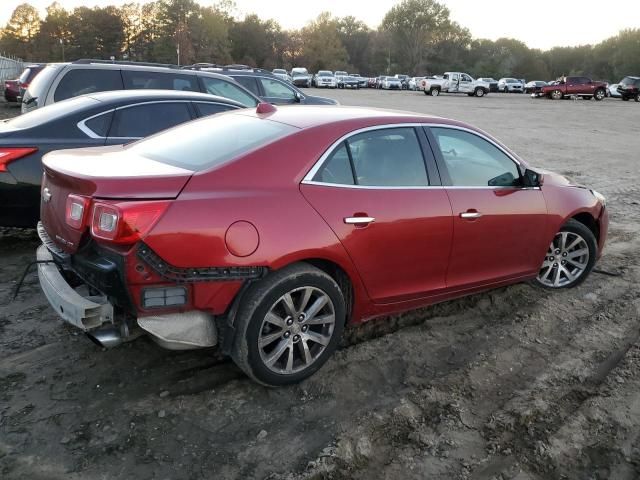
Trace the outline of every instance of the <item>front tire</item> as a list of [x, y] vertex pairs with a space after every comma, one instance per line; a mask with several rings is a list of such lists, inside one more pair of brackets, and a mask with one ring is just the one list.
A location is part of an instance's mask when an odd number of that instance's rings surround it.
[[634, 98], [635, 102], [640, 102], [640, 93], [637, 93]]
[[338, 284], [326, 273], [306, 263], [300, 263], [286, 267], [271, 274], [251, 287], [243, 300], [235, 322], [236, 332], [232, 354], [235, 362], [249, 377], [266, 386], [280, 386], [299, 382], [315, 373], [328, 359], [337, 347], [344, 328], [346, 316], [345, 300]]
[[563, 95], [561, 91], [559, 90], [554, 90], [551, 94], [551, 98], [554, 100], [561, 100], [563, 97]]
[[597, 254], [597, 241], [592, 231], [583, 224], [571, 218], [555, 236], [550, 245], [536, 280], [537, 285], [546, 288], [554, 289], [575, 287], [584, 281], [594, 266]]
[[596, 101], [600, 101], [604, 99], [606, 96], [606, 92], [604, 89], [600, 88], [601, 89], [597, 89], [594, 93], [594, 97]]
[[475, 96], [478, 97], [483, 97], [485, 94], [486, 93], [484, 89], [480, 88], [477, 88], [475, 91]]

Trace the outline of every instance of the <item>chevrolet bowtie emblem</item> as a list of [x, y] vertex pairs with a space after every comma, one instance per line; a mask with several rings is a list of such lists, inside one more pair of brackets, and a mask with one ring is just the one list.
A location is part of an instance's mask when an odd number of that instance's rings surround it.
[[42, 198], [45, 203], [48, 203], [50, 200], [52, 196], [51, 192], [50, 191], [46, 186], [43, 190], [42, 194]]

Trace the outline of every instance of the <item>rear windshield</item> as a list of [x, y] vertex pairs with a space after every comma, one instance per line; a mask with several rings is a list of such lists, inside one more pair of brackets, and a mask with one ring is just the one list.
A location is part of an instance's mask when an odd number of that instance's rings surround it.
[[273, 142], [297, 130], [296, 128], [288, 125], [244, 115], [227, 115], [223, 114], [187, 123], [132, 144], [128, 148], [131, 152], [156, 161], [194, 171], [202, 171], [222, 164], [256, 148]]
[[30, 84], [27, 91], [30, 98], [37, 98], [42, 97], [43, 102], [45, 94], [46, 96], [47, 91], [53, 80], [60, 70], [58, 66], [50, 65], [42, 70], [33, 80]]
[[52, 104], [48, 106], [31, 111], [9, 120], [1, 124], [0, 130], [8, 130], [29, 128], [41, 125], [45, 123], [60, 117], [77, 112], [90, 106], [99, 104], [101, 102], [89, 97], [77, 97], [65, 101]]

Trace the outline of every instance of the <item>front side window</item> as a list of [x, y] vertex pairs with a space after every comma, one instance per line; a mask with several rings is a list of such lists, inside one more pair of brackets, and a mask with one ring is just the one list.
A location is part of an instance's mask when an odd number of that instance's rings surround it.
[[58, 85], [53, 98], [56, 102], [81, 95], [86, 94], [104, 91], [117, 90], [123, 90], [123, 85], [121, 75], [119, 70], [96, 69], [74, 69], [66, 73]]
[[109, 133], [109, 137], [130, 138], [141, 138], [191, 120], [191, 115], [187, 103], [183, 102], [179, 103], [153, 103], [134, 106], [117, 110], [112, 127]]
[[395, 187], [428, 186], [428, 180], [424, 158], [414, 129], [410, 127], [401, 127], [368, 131], [354, 135], [341, 144], [330, 156], [317, 173], [313, 180], [318, 182], [380, 187]]
[[260, 78], [259, 80], [261, 83], [265, 93], [265, 97], [270, 97], [291, 100], [293, 100], [295, 97], [294, 91], [290, 88], [282, 83], [272, 79], [264, 78]]
[[431, 128], [453, 186], [472, 187], [511, 187], [520, 185], [520, 175], [516, 163], [496, 146], [477, 135], [461, 130], [449, 128]]
[[207, 93], [224, 97], [237, 101], [248, 107], [254, 107], [258, 104], [257, 100], [247, 93], [240, 87], [228, 81], [219, 78], [207, 77], [201, 77]]
[[461, 76], [461, 80], [465, 82], [470, 82], [472, 81], [471, 77], [466, 74], [462, 74]]

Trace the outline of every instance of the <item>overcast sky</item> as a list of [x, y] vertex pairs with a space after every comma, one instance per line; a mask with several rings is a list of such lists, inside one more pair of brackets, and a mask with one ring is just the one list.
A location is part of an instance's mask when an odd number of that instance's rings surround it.
[[[568, 46], [597, 43], [625, 28], [640, 28], [640, 0], [607, 3], [600, 0], [541, 0], [441, 0], [449, 7], [453, 19], [470, 30], [474, 37], [494, 39], [505, 37], [515, 38], [523, 41], [531, 47], [545, 49], [555, 46]], [[401, 0], [326, 0], [315, 2], [300, 0], [236, 0], [239, 14], [256, 13], [263, 19], [274, 18], [286, 29], [299, 28], [323, 11], [328, 11], [339, 17], [351, 15], [363, 21], [373, 28], [377, 27], [388, 10]], [[65, 8], [70, 9], [83, 4], [89, 6], [97, 5], [101, 6], [127, 3], [127, 0], [58, 0]], [[0, 0], [0, 24], [5, 24], [14, 8], [25, 0]], [[53, 0], [26, 0], [43, 11]], [[202, 5], [213, 5], [214, 0], [198, 0]]]

